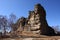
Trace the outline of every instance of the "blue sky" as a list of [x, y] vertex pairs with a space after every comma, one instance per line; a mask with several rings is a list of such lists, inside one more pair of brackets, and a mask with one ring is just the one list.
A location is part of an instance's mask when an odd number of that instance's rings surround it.
[[46, 17], [48, 18], [46, 18], [49, 25], [51, 26], [60, 25], [60, 0], [0, 0], [0, 15], [4, 15], [8, 16], [12, 13], [14, 13], [18, 18], [22, 16], [27, 17], [29, 13], [29, 10], [34, 10], [34, 5], [38, 3], [39, 3], [45, 8], [47, 16]]

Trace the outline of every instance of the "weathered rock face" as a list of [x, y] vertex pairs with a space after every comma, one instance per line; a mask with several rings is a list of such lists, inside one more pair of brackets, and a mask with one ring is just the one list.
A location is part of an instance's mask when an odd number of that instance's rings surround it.
[[52, 30], [52, 28], [48, 26], [46, 19], [46, 13], [44, 9], [40, 4], [36, 4], [35, 7], [34, 11], [30, 11], [29, 13], [30, 13], [28, 18], [28, 20], [29, 18], [28, 23], [31, 27], [31, 31], [34, 33], [46, 35], [54, 35], [55, 33], [53, 28]]
[[29, 15], [28, 18], [21, 17], [18, 21], [17, 23], [19, 27], [17, 30], [18, 31], [29, 31], [33, 33], [37, 34], [41, 35], [39, 34], [46, 35], [55, 35], [54, 29], [53, 29], [49, 26], [48, 25], [46, 18], [46, 14], [45, 10], [40, 4], [36, 4], [34, 10], [35, 11], [29, 11]]
[[20, 27], [16, 30], [19, 31], [23, 31], [26, 24], [27, 24], [26, 20], [27, 21], [25, 17], [22, 17], [18, 20], [17, 25]]

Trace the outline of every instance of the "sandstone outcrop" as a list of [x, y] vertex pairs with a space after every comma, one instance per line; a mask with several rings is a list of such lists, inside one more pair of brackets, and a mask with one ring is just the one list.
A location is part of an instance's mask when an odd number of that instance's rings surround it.
[[[23, 28], [22, 32], [24, 30], [24, 31], [31, 31], [32, 33], [34, 33], [34, 34], [40, 34], [40, 35], [49, 35], [50, 36], [50, 35], [55, 35], [54, 29], [53, 29], [49, 26], [46, 19], [46, 12], [45, 9], [40, 4], [36, 4], [34, 8], [34, 11], [29, 11], [29, 15], [28, 18], [26, 19], [23, 17], [20, 19], [20, 22], [18, 23], [20, 25], [20, 28], [17, 29], [21, 30]], [[25, 30], [24, 29], [25, 29]]]
[[55, 35], [54, 29], [51, 28], [48, 24], [46, 18], [46, 12], [44, 8], [39, 4], [36, 4], [34, 10], [35, 11], [31, 11], [29, 12], [28, 23], [30, 25], [31, 29], [31, 32], [32, 30], [34, 34], [35, 33], [45, 35]]

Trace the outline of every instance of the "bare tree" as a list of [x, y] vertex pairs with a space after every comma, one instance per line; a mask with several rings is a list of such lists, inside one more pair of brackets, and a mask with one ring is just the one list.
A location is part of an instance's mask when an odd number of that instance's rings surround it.
[[[3, 32], [4, 35], [6, 33], [7, 19], [6, 19], [6, 16], [0, 16], [0, 27], [3, 29], [1, 31]], [[2, 31], [3, 30], [3, 31]]]
[[17, 20], [16, 16], [15, 14], [14, 16], [13, 12], [11, 15], [10, 13], [9, 20], [9, 24], [12, 29], [12, 31], [16, 29], [16, 18]]
[[11, 23], [15, 23], [16, 19], [16, 15], [12, 13], [11, 13], [9, 17], [10, 24]]
[[8, 19], [6, 16], [0, 15], [0, 33], [2, 33], [4, 35], [8, 32], [12, 31], [17, 28], [16, 25], [17, 25], [16, 22], [16, 15], [12, 14], [11, 13]]

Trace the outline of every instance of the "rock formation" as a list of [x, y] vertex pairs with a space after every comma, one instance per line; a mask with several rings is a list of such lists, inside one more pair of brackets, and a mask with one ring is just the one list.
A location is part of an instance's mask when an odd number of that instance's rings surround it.
[[18, 27], [19, 26], [17, 30], [18, 31], [23, 31], [25, 26], [27, 22], [26, 23], [26, 18], [25, 17], [21, 17], [17, 22]]
[[46, 35], [54, 35], [55, 33], [53, 28], [52, 30], [52, 28], [48, 26], [46, 19], [46, 13], [44, 9], [40, 4], [36, 4], [34, 10], [35, 11], [30, 11], [29, 14], [30, 12], [29, 17], [28, 24], [32, 25], [31, 26], [31, 32], [32, 30], [34, 34], [35, 33]]
[[18, 23], [20, 27], [20, 28], [17, 29], [21, 30], [22, 28], [23, 26], [25, 30], [26, 28], [26, 32], [29, 28], [29, 32], [30, 31], [37, 34], [48, 35], [55, 35], [54, 29], [51, 28], [48, 24], [46, 20], [46, 12], [44, 8], [39, 4], [36, 4], [34, 10], [35, 11], [29, 11], [29, 15], [27, 19], [23, 18], [21, 18], [19, 23]]

